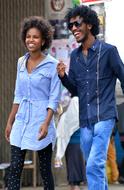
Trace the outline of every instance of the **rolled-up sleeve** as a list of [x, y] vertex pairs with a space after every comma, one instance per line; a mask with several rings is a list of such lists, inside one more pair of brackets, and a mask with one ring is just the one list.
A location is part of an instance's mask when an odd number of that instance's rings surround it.
[[50, 90], [49, 102], [47, 108], [51, 108], [53, 111], [57, 111], [56, 110], [58, 106], [59, 100], [60, 102], [61, 90], [61, 82], [59, 78], [57, 73], [56, 68], [57, 64], [56, 66], [56, 63], [51, 71], [51, 75], [52, 75], [51, 79]]
[[20, 62], [18, 59], [17, 68], [17, 72], [16, 79], [15, 88], [14, 95], [14, 99], [13, 103], [16, 104], [20, 104], [21, 100], [22, 100], [22, 96], [20, 88], [20, 83], [19, 72], [20, 66]]

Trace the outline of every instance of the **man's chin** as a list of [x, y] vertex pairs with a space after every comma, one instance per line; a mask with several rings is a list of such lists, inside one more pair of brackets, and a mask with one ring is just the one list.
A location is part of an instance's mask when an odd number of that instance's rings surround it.
[[81, 39], [76, 39], [77, 43], [82, 43], [86, 40], [83, 38], [79, 38]]
[[84, 39], [82, 38], [76, 38], [77, 43], [82, 43]]

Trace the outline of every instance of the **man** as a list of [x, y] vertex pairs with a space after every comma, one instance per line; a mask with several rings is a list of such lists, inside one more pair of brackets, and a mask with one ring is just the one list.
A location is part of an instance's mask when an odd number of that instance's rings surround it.
[[77, 42], [81, 43], [81, 46], [73, 51], [71, 55], [69, 74], [68, 73], [68, 77], [65, 72], [65, 66], [62, 61], [59, 63], [57, 68], [59, 76], [64, 86], [72, 93], [77, 93], [79, 100], [79, 111], [81, 136], [80, 138], [81, 148], [84, 154], [87, 163], [86, 168], [86, 173], [88, 185], [89, 190], [108, 190], [108, 185], [106, 181], [105, 167], [107, 155], [108, 146], [113, 127], [115, 126], [115, 121], [117, 120], [117, 116], [115, 96], [115, 87], [117, 77], [121, 82], [122, 89], [124, 94], [124, 66], [117, 51], [116, 47], [106, 43], [100, 41], [95, 37], [99, 32], [99, 20], [96, 12], [92, 10], [88, 7], [83, 5], [69, 10], [66, 16], [68, 27], [71, 31], [76, 39]]

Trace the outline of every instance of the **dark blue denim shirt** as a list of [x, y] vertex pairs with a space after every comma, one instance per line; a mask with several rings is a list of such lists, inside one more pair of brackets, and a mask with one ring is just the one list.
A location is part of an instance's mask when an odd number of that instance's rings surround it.
[[116, 47], [112, 45], [100, 41], [96, 39], [94, 43], [91, 48], [90, 47], [88, 51], [87, 62], [84, 58], [82, 52], [82, 46], [74, 50], [71, 55], [69, 74], [64, 76], [61, 80], [64, 86], [73, 94], [78, 95], [79, 99], [79, 111], [80, 127], [84, 127], [90, 124], [94, 124], [98, 122], [98, 121], [102, 121], [113, 118], [118, 119], [117, 113], [115, 95], [115, 87], [117, 78], [120, 80], [122, 89], [124, 94], [124, 65], [119, 55]]

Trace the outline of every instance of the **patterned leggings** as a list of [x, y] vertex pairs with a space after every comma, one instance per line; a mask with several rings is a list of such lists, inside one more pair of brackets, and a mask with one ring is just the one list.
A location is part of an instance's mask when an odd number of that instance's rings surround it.
[[[18, 147], [14, 146], [11, 146], [11, 162], [9, 175], [8, 180], [8, 190], [19, 190], [20, 188], [20, 182], [21, 174], [23, 169], [26, 152], [26, 150], [22, 150]], [[53, 177], [51, 169], [51, 165], [52, 149], [52, 144], [49, 144], [47, 147], [39, 151], [38, 152], [39, 160], [40, 170], [41, 176], [43, 180], [44, 190], [54, 190], [54, 184]]]

